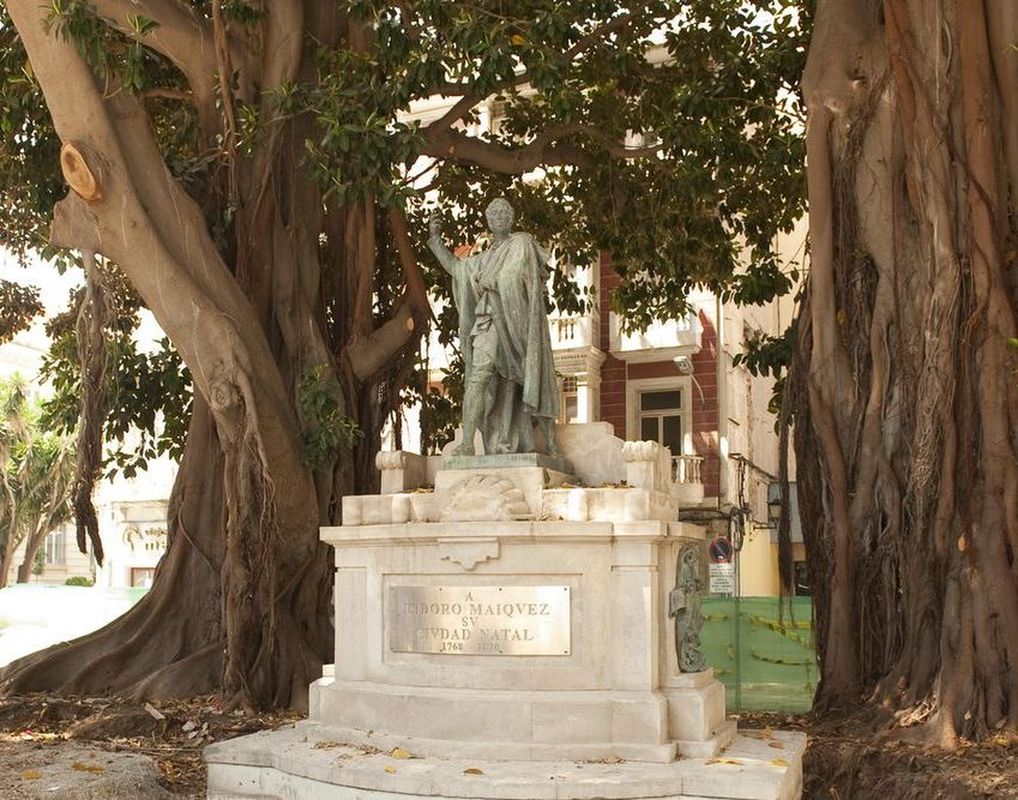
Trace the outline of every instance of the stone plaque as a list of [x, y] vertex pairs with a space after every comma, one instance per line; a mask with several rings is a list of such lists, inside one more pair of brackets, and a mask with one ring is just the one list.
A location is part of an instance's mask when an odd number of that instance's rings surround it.
[[392, 651], [460, 655], [546, 656], [569, 655], [571, 651], [570, 590], [569, 586], [391, 586], [388, 601], [389, 646]]

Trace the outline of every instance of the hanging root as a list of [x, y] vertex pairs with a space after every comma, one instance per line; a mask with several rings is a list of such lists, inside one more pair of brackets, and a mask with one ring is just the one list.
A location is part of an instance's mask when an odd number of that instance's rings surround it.
[[79, 309], [76, 325], [78, 352], [81, 369], [81, 409], [79, 419], [73, 495], [73, 502], [78, 548], [83, 554], [87, 553], [87, 543], [91, 543], [93, 554], [98, 564], [102, 566], [104, 554], [98, 527], [98, 520], [92, 497], [95, 486], [100, 476], [104, 422], [106, 414], [106, 389], [107, 351], [104, 338], [104, 330], [114, 316], [112, 302], [104, 283], [94, 252], [82, 252], [82, 260], [86, 276], [85, 295]]

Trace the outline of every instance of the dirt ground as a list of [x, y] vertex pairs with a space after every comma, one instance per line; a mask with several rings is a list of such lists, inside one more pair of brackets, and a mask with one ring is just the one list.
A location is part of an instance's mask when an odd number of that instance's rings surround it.
[[780, 714], [741, 714], [740, 725], [747, 727], [766, 727], [801, 730], [808, 734], [809, 742], [804, 761], [804, 800], [968, 800], [978, 798], [1018, 798], [1018, 740], [1014, 736], [1002, 737], [978, 744], [967, 744], [952, 752], [859, 733], [853, 722], [836, 723], [818, 722], [809, 717]]
[[[145, 705], [107, 698], [57, 698], [33, 695], [0, 699], [0, 800], [33, 800], [44, 797], [59, 797], [63, 800], [157, 800], [204, 797], [205, 771], [200, 753], [211, 742], [292, 723], [299, 718], [292, 714], [254, 716], [224, 712], [211, 697]], [[952, 753], [853, 734], [847, 725], [818, 724], [808, 717], [779, 714], [742, 715], [740, 726], [804, 730], [811, 737], [805, 763], [805, 800], [963, 800], [992, 797], [1018, 799], [1018, 742], [1014, 737], [965, 746]]]
[[169, 798], [203, 798], [205, 794], [205, 769], [200, 750], [211, 742], [292, 723], [300, 717], [294, 714], [253, 716], [223, 711], [211, 696], [146, 705], [109, 698], [56, 698], [39, 695], [0, 698], [0, 800], [32, 800], [36, 797], [85, 798], [92, 800], [162, 800]]

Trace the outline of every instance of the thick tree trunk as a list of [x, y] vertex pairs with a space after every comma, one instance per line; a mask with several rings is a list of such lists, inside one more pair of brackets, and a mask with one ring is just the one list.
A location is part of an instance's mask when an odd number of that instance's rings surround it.
[[867, 702], [905, 726], [924, 722], [923, 732], [943, 745], [1018, 722], [1018, 564], [1018, 387], [1015, 352], [1007, 344], [1016, 334], [1015, 219], [1008, 213], [1018, 195], [1014, 125], [1001, 113], [1016, 102], [1018, 19], [1010, 4], [969, 0], [930, 4], [921, 0], [820, 0], [803, 87], [809, 109], [808, 144], [812, 269], [788, 394], [795, 410], [800, 507], [815, 595], [816, 637], [822, 664], [817, 707], [828, 709]]
[[17, 568], [16, 579], [17, 584], [28, 583], [31, 579], [32, 571], [36, 554], [43, 540], [39, 540], [34, 543], [30, 540], [26, 547], [25, 557]]
[[[68, 645], [58, 645], [13, 663], [3, 672], [5, 690], [16, 692], [56, 691], [74, 694], [123, 693], [149, 699], [211, 692], [220, 686], [226, 637], [221, 573], [225, 562], [224, 459], [208, 410], [198, 399], [185, 452], [170, 501], [168, 551], [157, 568], [153, 587], [131, 611], [98, 631]], [[328, 620], [331, 576], [323, 544], [314, 559], [301, 568], [278, 576], [283, 591], [274, 604], [275, 636], [287, 642], [273, 663], [266, 663], [247, 677], [250, 682], [272, 682], [271, 688], [250, 685], [252, 692], [260, 687], [275, 704], [301, 703], [308, 683], [320, 675], [322, 662], [331, 650], [331, 628]], [[314, 539], [318, 531], [289, 529], [281, 535]]]
[[13, 553], [4, 552], [0, 552], [0, 589], [5, 588], [8, 584], [10, 571], [13, 564]]
[[[215, 91], [209, 69], [185, 69], [210, 140], [220, 133], [227, 149], [224, 193], [232, 206], [236, 240], [226, 261], [211, 238], [200, 210], [168, 173], [141, 104], [125, 93], [103, 93], [71, 42], [44, 32], [46, 10], [33, 0], [6, 0], [63, 141], [62, 168], [72, 191], [56, 208], [52, 238], [55, 244], [101, 254], [117, 263], [177, 348], [195, 380], [195, 410], [170, 507], [170, 543], [151, 590], [129, 613], [94, 634], [16, 662], [0, 674], [8, 691], [117, 692], [152, 698], [220, 689], [227, 701], [254, 706], [300, 705], [333, 649], [330, 615], [332, 568], [327, 548], [318, 541], [318, 525], [338, 522], [341, 494], [368, 484], [372, 447], [389, 406], [378, 395], [415, 348], [427, 310], [422, 280], [411, 280], [406, 241], [399, 249], [409, 291], [391, 320], [374, 329], [375, 201], [370, 198], [328, 212], [340, 234], [321, 245], [327, 205], [316, 185], [300, 174], [302, 143], [312, 132], [310, 115], [271, 122], [250, 155], [238, 153], [232, 96], [220, 99], [224, 121], [200, 102]], [[271, 93], [316, 67], [304, 60], [303, 36], [328, 43], [341, 29], [335, 10], [316, 9], [304, 15], [302, 2], [282, 0], [265, 8], [259, 48], [235, 54], [215, 1], [212, 22], [175, 11], [160, 19], [159, 38], [145, 41], [177, 64], [214, 40], [217, 72], [236, 75], [237, 91], [248, 104], [262, 101], [265, 120], [277, 117]], [[304, 418], [300, 401], [309, 381], [327, 389], [338, 411], [360, 425], [365, 435], [356, 451], [340, 445], [311, 464], [304, 438], [320, 435], [319, 420]], [[98, 0], [96, 7], [110, 23], [130, 33], [130, 3]], [[322, 260], [328, 260], [341, 295], [326, 314]], [[399, 242], [399, 214], [388, 223]]]
[[32, 572], [39, 549], [46, 541], [53, 528], [48, 519], [44, 519], [39, 521], [31, 535], [27, 537], [25, 544], [25, 552], [21, 564], [17, 567], [16, 583], [28, 583], [31, 579]]

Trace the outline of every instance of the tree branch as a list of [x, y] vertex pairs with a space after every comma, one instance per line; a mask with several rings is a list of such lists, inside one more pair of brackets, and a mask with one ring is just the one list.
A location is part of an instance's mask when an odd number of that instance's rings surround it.
[[389, 209], [389, 222], [406, 283], [404, 301], [390, 320], [366, 336], [355, 341], [347, 350], [347, 355], [356, 378], [362, 381], [369, 379], [390, 363], [395, 356], [422, 335], [431, 316], [431, 309], [424, 277], [414, 253], [407, 228], [405, 214], [399, 209], [395, 207]]
[[397, 310], [393, 317], [366, 336], [359, 338], [347, 348], [347, 356], [354, 374], [360, 382], [365, 382], [391, 361], [392, 356], [401, 350], [416, 328], [413, 311], [410, 303], [404, 303]]
[[264, 50], [261, 83], [263, 89], [274, 89], [285, 83], [296, 80], [301, 61], [304, 26], [304, 8], [300, 0], [276, 0], [267, 6]]
[[[133, 0], [92, 0], [92, 5], [97, 15], [117, 30], [166, 57], [178, 68], [188, 81], [204, 128], [209, 132], [217, 129], [213, 79], [215, 72], [215, 51], [212, 26], [191, 8], [178, 0], [146, 0], [143, 4]], [[143, 35], [138, 35], [133, 20], [143, 16], [159, 24]]]
[[190, 102], [193, 98], [193, 94], [187, 91], [165, 87], [154, 87], [156, 88], [147, 89], [141, 92], [141, 96], [145, 99], [164, 99], [185, 101]]
[[6, 6], [24, 44], [61, 140], [75, 144], [91, 174], [97, 177], [102, 199], [90, 205], [73, 192], [55, 208], [53, 242], [82, 249], [94, 249], [117, 263], [179, 351], [194, 377], [195, 385], [214, 411], [221, 442], [240, 442], [256, 429], [265, 468], [276, 482], [278, 510], [297, 519], [315, 512], [299, 446], [298, 426], [280, 372], [252, 306], [218, 254], [200, 210], [169, 173], [156, 146], [140, 101], [123, 93], [104, 99], [91, 71], [71, 42], [50, 35], [44, 28], [46, 9], [35, 0], [7, 0]]
[[583, 135], [600, 142], [610, 157], [618, 159], [633, 159], [653, 156], [661, 150], [661, 145], [630, 148], [621, 143], [613, 141], [597, 128], [579, 123], [574, 123], [549, 127], [536, 136], [531, 142], [519, 148], [511, 148], [454, 130], [438, 131], [426, 130], [427, 138], [422, 154], [434, 157], [472, 163], [505, 174], [523, 174], [541, 166], [561, 166], [568, 165], [589, 167], [595, 164], [595, 155], [573, 145], [555, 141], [570, 136]]
[[[565, 59], [570, 60], [610, 33], [619, 29], [631, 22], [635, 22], [644, 18], [644, 14], [630, 11], [613, 18], [608, 22], [596, 28], [580, 39], [571, 47], [562, 54]], [[653, 28], [651, 23], [648, 29]]]
[[[444, 132], [450, 128], [475, 106], [483, 100], [485, 96], [471, 92], [468, 84], [447, 82], [434, 87], [436, 93], [446, 96], [457, 96], [462, 95], [462, 99], [455, 104], [440, 118], [427, 127], [428, 132], [434, 131], [436, 135]], [[616, 17], [588, 33], [562, 54], [563, 61], [570, 61], [608, 34], [623, 27], [628, 23], [639, 20], [645, 15], [632, 12], [628, 12]], [[524, 70], [512, 78], [494, 87], [489, 96], [510, 88], [522, 86], [529, 81], [529, 73]], [[647, 26], [648, 31], [652, 28], [652, 24]]]
[[389, 224], [400, 260], [406, 284], [406, 298], [416, 312], [415, 317], [419, 314], [426, 319], [432, 314], [425, 280], [419, 264], [415, 256], [408, 232], [405, 214], [400, 208], [393, 206], [389, 212]]

